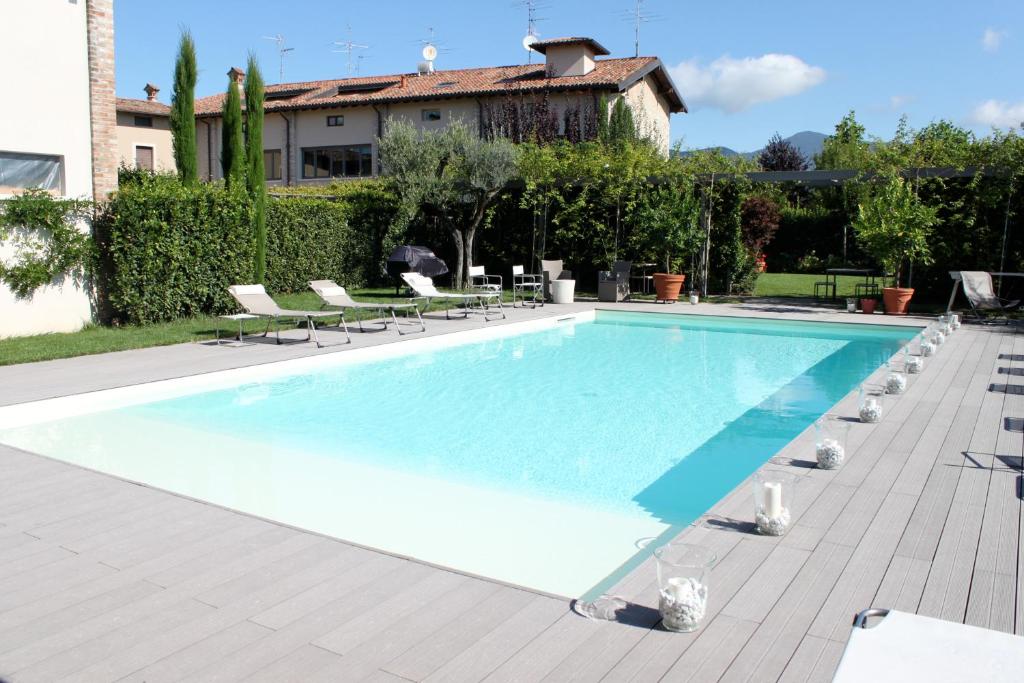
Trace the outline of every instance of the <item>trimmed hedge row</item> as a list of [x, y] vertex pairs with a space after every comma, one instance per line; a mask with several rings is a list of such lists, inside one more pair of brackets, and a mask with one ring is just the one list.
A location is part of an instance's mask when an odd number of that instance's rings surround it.
[[[251, 201], [243, 188], [227, 189], [221, 184], [201, 184], [193, 188], [183, 187], [174, 176], [145, 174], [122, 178], [121, 188], [93, 226], [100, 262], [98, 282], [103, 322], [144, 324], [203, 314], [216, 314], [237, 310], [226, 288], [232, 284], [253, 282], [254, 238]], [[360, 184], [327, 198], [313, 194], [268, 199], [266, 288], [273, 293], [307, 290], [309, 280], [330, 278], [346, 286], [357, 287], [380, 280], [383, 256], [397, 240], [392, 227], [397, 210], [396, 199], [377, 185]]]
[[188, 189], [170, 176], [154, 176], [123, 186], [93, 226], [102, 264], [100, 283], [113, 323], [143, 324], [208, 313], [221, 313], [235, 309], [226, 288], [229, 284], [252, 281], [253, 241], [251, 207], [243, 189], [226, 190], [222, 187], [203, 184]]

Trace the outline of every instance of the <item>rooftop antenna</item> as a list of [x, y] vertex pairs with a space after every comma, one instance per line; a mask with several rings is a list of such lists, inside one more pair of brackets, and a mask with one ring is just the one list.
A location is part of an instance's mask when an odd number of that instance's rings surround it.
[[369, 49], [369, 45], [360, 44], [353, 41], [351, 37], [351, 26], [346, 24], [346, 40], [342, 41], [334, 41], [333, 44], [339, 48], [331, 51], [346, 54], [346, 68], [348, 76], [352, 76], [354, 72], [355, 66], [353, 62], [353, 54], [355, 50], [364, 49]]
[[533, 55], [534, 51], [530, 48], [534, 43], [538, 41], [540, 34], [537, 28], [537, 23], [544, 20], [545, 18], [537, 16], [537, 10], [549, 8], [551, 5], [535, 0], [518, 0], [512, 4], [517, 7], [524, 7], [527, 9], [528, 21], [527, 34], [522, 40], [522, 44], [528, 55], [528, 64], [532, 64]]
[[279, 83], [284, 83], [284, 64], [285, 56], [290, 52], [295, 50], [291, 47], [285, 47], [285, 39], [283, 35], [278, 34], [274, 36], [262, 36], [263, 39], [274, 41], [276, 43], [279, 54]]
[[641, 24], [646, 23], [663, 18], [661, 15], [650, 13], [644, 10], [644, 4], [645, 0], [634, 0], [632, 8], [621, 13], [622, 18], [634, 24], [634, 33], [635, 57], [639, 57], [640, 35]]
[[357, 55], [357, 60], [355, 70], [356, 74], [360, 74], [362, 69], [363, 60], [369, 58], [369, 56], [360, 54], [361, 55]]
[[434, 62], [439, 54], [450, 52], [450, 49], [441, 45], [437, 42], [435, 32], [432, 27], [428, 27], [428, 38], [412, 41], [422, 45], [421, 55], [424, 61], [420, 64], [419, 73], [430, 73], [434, 71]]

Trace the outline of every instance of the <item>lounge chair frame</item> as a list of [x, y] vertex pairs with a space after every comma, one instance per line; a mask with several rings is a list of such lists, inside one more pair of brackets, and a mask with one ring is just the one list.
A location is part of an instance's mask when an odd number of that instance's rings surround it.
[[[407, 333], [402, 331], [402, 327], [414, 327], [418, 323], [408, 322], [401, 322], [397, 317], [396, 310], [401, 309], [407, 312], [412, 311], [416, 316], [420, 328], [418, 332], [425, 332], [425, 324], [419, 310], [418, 306], [414, 303], [359, 302], [352, 299], [345, 289], [337, 284], [332, 280], [317, 280], [309, 282], [310, 287], [322, 300], [324, 306], [332, 306], [340, 308], [343, 313], [347, 309], [355, 311], [364, 310], [372, 310], [377, 311], [383, 326], [380, 331], [386, 331], [388, 326], [386, 311], [390, 312], [392, 320], [399, 335], [412, 334], [417, 330]], [[360, 332], [364, 332], [361, 318], [357, 314], [356, 319]]]
[[[416, 295], [409, 298], [410, 302], [424, 301], [424, 312], [432, 300], [456, 301], [462, 304], [464, 312], [463, 318], [468, 318], [469, 314], [479, 312], [487, 322], [498, 317], [492, 317], [490, 305], [492, 301], [496, 304], [500, 319], [506, 318], [500, 292], [488, 291], [479, 291], [468, 293], [454, 293], [438, 291], [431, 278], [413, 272], [401, 273], [401, 277]], [[446, 320], [451, 320], [450, 307], [445, 307]], [[473, 311], [474, 303], [478, 306], [479, 311]]]
[[318, 349], [339, 344], [323, 344], [318, 337], [315, 319], [323, 319], [337, 315], [339, 319], [339, 326], [346, 334], [346, 344], [351, 344], [351, 338], [344, 316], [344, 311], [306, 311], [283, 309], [267, 294], [263, 286], [257, 285], [233, 285], [228, 288], [231, 295], [247, 313], [267, 319], [267, 326], [262, 336], [267, 337], [273, 324], [276, 328], [276, 344], [283, 344], [280, 334], [281, 329], [280, 320], [306, 321], [307, 327], [307, 339], [298, 341], [314, 341]]
[[[972, 315], [976, 322], [983, 324], [1009, 323], [1006, 313], [1019, 308], [1021, 303], [1019, 300], [1010, 300], [996, 296], [993, 290], [993, 296], [996, 300], [995, 304], [990, 306], [979, 306], [963, 287], [963, 272], [976, 273], [985, 271], [949, 271], [949, 275], [954, 282], [950, 298], [947, 305], [947, 313], [951, 312], [958, 289], [963, 289], [965, 296], [971, 309]], [[987, 273], [991, 288], [991, 280], [992, 276], [1007, 277], [1021, 277], [1022, 273], [992, 272]], [[995, 312], [1003, 317], [992, 319], [983, 315], [983, 311]]]

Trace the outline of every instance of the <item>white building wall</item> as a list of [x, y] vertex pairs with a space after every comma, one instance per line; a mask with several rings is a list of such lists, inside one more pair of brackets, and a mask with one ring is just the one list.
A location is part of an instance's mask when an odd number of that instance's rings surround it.
[[628, 88], [624, 94], [633, 112], [635, 122], [640, 133], [654, 140], [661, 150], [663, 154], [668, 155], [670, 142], [670, 114], [668, 103], [661, 97], [657, 93], [656, 85], [649, 75]]
[[[62, 158], [63, 171], [62, 196], [89, 199], [92, 192], [92, 176], [86, 2], [71, 3], [66, 0], [5, 0], [0, 25], [0, 64], [5, 64], [3, 86], [0, 90], [0, 151], [56, 155]], [[66, 282], [40, 288], [30, 300], [18, 300], [6, 286], [0, 285], [0, 337], [78, 330], [91, 319], [90, 301], [85, 291], [74, 284]], [[0, 246], [0, 258], [10, 258], [12, 250], [10, 243]]]

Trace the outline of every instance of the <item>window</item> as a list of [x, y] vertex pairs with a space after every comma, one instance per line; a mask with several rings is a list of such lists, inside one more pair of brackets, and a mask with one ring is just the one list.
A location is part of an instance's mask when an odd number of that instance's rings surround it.
[[150, 146], [136, 146], [135, 151], [135, 165], [137, 169], [150, 171], [154, 170], [154, 148]]
[[372, 159], [371, 146], [368, 144], [319, 148], [306, 148], [302, 149], [303, 157], [303, 168], [302, 177], [306, 179], [319, 178], [368, 177], [372, 175]]
[[8, 152], [0, 151], [0, 194], [11, 194], [18, 190], [37, 188], [59, 193], [63, 193], [62, 176], [62, 158], [58, 156]]
[[438, 109], [422, 109], [421, 112], [421, 117], [422, 121], [427, 122], [435, 122], [441, 120], [441, 111]]
[[153, 127], [153, 118], [150, 116], [145, 116], [135, 115], [134, 118], [134, 126], [139, 127]]
[[265, 180], [279, 180], [282, 178], [281, 149], [272, 149], [264, 151]]
[[331, 127], [340, 126], [344, 125], [344, 115], [332, 115], [327, 117], [327, 126]]

